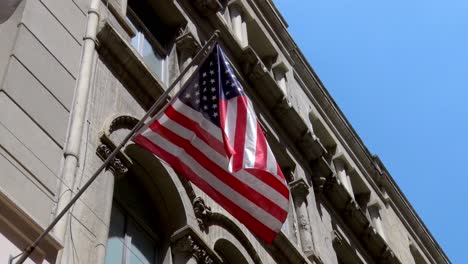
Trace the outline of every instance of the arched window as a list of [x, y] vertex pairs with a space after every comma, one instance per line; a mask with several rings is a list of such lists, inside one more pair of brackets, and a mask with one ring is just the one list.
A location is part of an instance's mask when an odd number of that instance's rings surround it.
[[154, 226], [158, 226], [155, 214], [149, 199], [138, 181], [131, 174], [117, 180], [114, 189], [114, 199], [111, 216], [107, 246], [105, 264], [153, 264], [160, 263], [159, 242], [157, 231]]
[[236, 246], [229, 241], [225, 239], [220, 239], [215, 243], [214, 248], [214, 250], [219, 254], [224, 261], [225, 263], [232, 264], [248, 264], [248, 262], [246, 259]]

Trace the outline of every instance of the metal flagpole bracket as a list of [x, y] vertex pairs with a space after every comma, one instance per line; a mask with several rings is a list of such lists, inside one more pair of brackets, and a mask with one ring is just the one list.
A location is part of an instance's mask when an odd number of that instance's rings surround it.
[[100, 174], [117, 155], [120, 151], [134, 135], [138, 131], [144, 126], [145, 122], [152, 113], [156, 111], [161, 103], [165, 102], [169, 94], [176, 86], [176, 85], [189, 70], [192, 66], [201, 61], [203, 61], [215, 46], [220, 36], [220, 31], [216, 30], [200, 51], [196, 54], [190, 63], [184, 69], [168, 88], [156, 101], [135, 126], [117, 147], [112, 152], [96, 171], [89, 179], [79, 190], [76, 194], [49, 225], [34, 242], [25, 249], [16, 263], [17, 264], [21, 264], [26, 260], [39, 244], [42, 240], [54, 227], [73, 205], [81, 196]]

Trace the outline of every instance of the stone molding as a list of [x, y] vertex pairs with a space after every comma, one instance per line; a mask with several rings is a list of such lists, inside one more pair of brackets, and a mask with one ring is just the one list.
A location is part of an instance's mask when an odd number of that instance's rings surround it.
[[125, 115], [120, 115], [116, 117], [112, 119], [112, 120], [106, 129], [105, 132], [108, 137], [110, 135], [117, 130], [122, 129], [126, 129], [130, 130], [134, 128], [139, 121], [137, 118], [131, 116]]

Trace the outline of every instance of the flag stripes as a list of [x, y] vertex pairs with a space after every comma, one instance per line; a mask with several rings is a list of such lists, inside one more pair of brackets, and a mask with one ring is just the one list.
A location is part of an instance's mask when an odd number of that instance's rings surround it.
[[200, 67], [197, 78], [183, 88], [176, 97], [164, 111], [153, 118], [148, 126], [132, 139], [158, 156], [168, 163], [180, 174], [190, 180], [245, 225], [254, 233], [269, 243], [275, 238], [287, 216], [289, 204], [289, 192], [283, 175], [276, 161], [257, 120], [252, 104], [245, 94], [219, 47]]

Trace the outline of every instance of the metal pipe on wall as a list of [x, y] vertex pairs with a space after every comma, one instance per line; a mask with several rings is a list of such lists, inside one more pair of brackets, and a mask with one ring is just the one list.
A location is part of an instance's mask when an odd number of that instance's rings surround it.
[[[83, 130], [86, 120], [86, 107], [87, 109], [93, 66], [97, 33], [99, 24], [100, 16], [99, 10], [100, 0], [91, 0], [88, 12], [86, 31], [83, 40], [81, 60], [78, 77], [76, 84], [68, 132], [66, 144], [64, 150], [64, 159], [61, 176], [62, 184], [61, 182], [55, 216], [68, 204], [72, 197], [73, 191], [69, 188], [73, 188], [75, 178], [80, 162], [80, 149], [82, 142]], [[64, 243], [67, 230], [67, 224], [69, 220], [69, 215], [65, 215], [57, 224], [52, 232]], [[57, 263], [61, 263], [62, 251], [57, 258]]]

